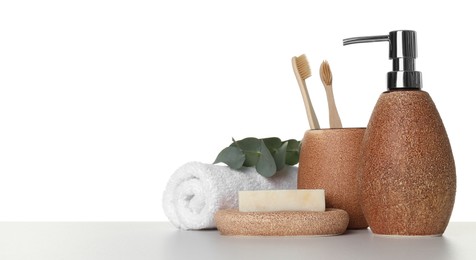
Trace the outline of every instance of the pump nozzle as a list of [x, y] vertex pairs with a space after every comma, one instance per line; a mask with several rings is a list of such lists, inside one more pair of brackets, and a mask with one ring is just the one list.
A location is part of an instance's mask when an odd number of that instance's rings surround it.
[[393, 67], [393, 71], [387, 73], [387, 86], [389, 90], [398, 88], [411, 89], [419, 89], [422, 87], [421, 72], [415, 71], [415, 60], [417, 57], [417, 45], [416, 32], [408, 30], [402, 30], [398, 31], [392, 31], [387, 35], [371, 36], [348, 38], [343, 40], [344, 47], [346, 45], [361, 43], [389, 41], [389, 59], [392, 59]]
[[344, 46], [347, 45], [359, 43], [378, 42], [385, 41], [389, 41], [389, 35], [382, 35], [378, 36], [372, 36], [356, 37], [344, 39], [343, 42]]

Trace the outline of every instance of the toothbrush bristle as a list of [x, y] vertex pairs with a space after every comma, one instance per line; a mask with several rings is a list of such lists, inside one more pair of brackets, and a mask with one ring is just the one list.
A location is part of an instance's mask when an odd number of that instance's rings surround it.
[[303, 80], [309, 78], [311, 75], [311, 71], [307, 58], [305, 54], [303, 54], [296, 58], [296, 63], [298, 71], [300, 75]]
[[322, 82], [326, 85], [332, 85], [332, 74], [329, 63], [326, 61], [328, 60], [324, 60], [321, 65], [320, 70], [320, 74]]

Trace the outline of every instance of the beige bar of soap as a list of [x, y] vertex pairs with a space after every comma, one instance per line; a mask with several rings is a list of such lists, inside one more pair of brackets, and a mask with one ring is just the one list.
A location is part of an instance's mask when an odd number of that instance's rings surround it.
[[273, 190], [251, 191], [239, 191], [239, 211], [244, 212], [261, 212], [284, 211], [325, 211], [325, 193], [323, 189], [303, 189], [301, 190]]

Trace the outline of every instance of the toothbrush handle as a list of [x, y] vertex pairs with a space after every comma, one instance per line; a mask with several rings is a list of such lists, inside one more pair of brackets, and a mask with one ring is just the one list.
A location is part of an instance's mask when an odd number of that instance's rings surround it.
[[307, 88], [305, 81], [303, 80], [298, 76], [296, 76], [301, 92], [303, 99], [309, 124], [311, 129], [320, 129], [320, 127], [311, 102]]
[[326, 85], [325, 88], [328, 101], [329, 113], [329, 117], [330, 127], [333, 128], [342, 128], [342, 123], [339, 115], [337, 109], [334, 98], [332, 87], [331, 85]]

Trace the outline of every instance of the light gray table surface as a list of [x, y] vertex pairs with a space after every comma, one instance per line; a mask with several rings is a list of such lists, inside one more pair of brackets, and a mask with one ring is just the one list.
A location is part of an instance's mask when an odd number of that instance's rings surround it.
[[329, 237], [233, 237], [221, 236], [216, 230], [196, 231], [179, 231], [168, 222], [4, 222], [0, 222], [0, 260], [21, 259], [46, 259], [50, 260], [63, 259], [79, 259], [84, 260], [95, 259], [108, 260], [133, 259], [137, 260], [158, 259], [277, 259], [400, 259], [408, 260], [413, 259], [476, 259], [476, 222], [458, 222], [450, 223], [443, 237], [419, 238], [400, 238], [375, 236], [368, 230], [347, 231], [344, 235]]

